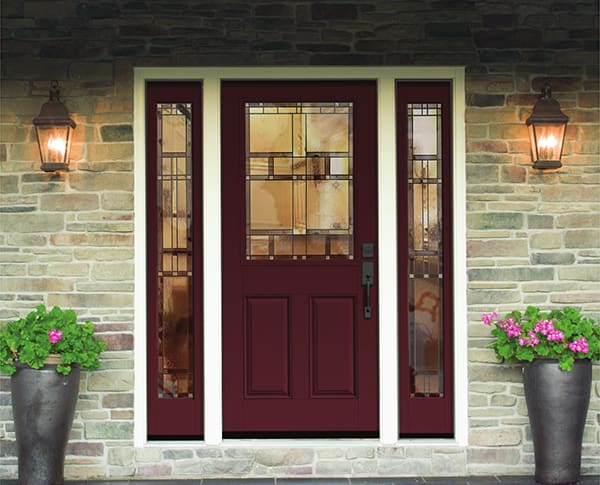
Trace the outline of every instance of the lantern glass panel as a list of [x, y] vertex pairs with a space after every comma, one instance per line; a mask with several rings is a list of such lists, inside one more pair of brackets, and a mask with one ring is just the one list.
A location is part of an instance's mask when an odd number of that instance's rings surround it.
[[534, 160], [560, 160], [566, 126], [563, 124], [533, 124], [529, 125], [530, 141]]
[[70, 141], [72, 128], [68, 125], [60, 126], [36, 126], [36, 130], [42, 163], [49, 164], [60, 163], [67, 164], [69, 159]]

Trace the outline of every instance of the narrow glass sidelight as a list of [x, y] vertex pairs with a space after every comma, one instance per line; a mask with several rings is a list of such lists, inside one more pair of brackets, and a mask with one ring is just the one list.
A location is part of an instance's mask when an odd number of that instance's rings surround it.
[[248, 260], [306, 259], [353, 259], [353, 102], [327, 102], [319, 103], [300, 102], [296, 103], [245, 103], [246, 129], [246, 256]]
[[409, 279], [408, 283], [409, 333], [410, 396], [444, 397], [443, 338], [443, 289], [444, 263], [442, 255], [442, 105], [437, 103], [424, 104], [408, 104], [408, 221]]
[[192, 105], [187, 103], [158, 103], [156, 112], [157, 126], [157, 222], [158, 314], [158, 396], [163, 399], [178, 398], [192, 398], [194, 394], [194, 334], [192, 310], [193, 306], [193, 278], [192, 227], [193, 219], [192, 186]]

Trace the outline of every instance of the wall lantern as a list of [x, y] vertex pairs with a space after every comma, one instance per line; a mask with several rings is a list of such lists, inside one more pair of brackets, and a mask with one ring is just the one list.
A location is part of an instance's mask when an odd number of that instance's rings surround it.
[[73, 129], [75, 128], [76, 124], [70, 117], [66, 108], [59, 98], [58, 82], [52, 81], [49, 93], [49, 101], [43, 104], [39, 114], [33, 121], [37, 137], [41, 160], [41, 170], [48, 172], [53, 172], [57, 170], [64, 170], [68, 169], [69, 160]]
[[532, 114], [526, 121], [529, 131], [531, 153], [533, 164], [533, 168], [540, 169], [553, 169], [562, 167], [561, 159], [567, 123], [569, 118], [561, 111], [559, 103], [551, 97], [551, 89], [549, 85], [545, 84], [540, 98], [535, 105]]

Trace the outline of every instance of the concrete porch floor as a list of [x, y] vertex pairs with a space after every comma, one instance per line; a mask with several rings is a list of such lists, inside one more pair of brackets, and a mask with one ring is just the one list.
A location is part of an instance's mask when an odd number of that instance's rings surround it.
[[[447, 485], [538, 485], [531, 476], [480, 476], [476, 477], [413, 477], [391, 478], [321, 478], [313, 479], [291, 478], [222, 479], [150, 480], [110, 480], [88, 481], [65, 481], [65, 485], [157, 485], [161, 484], [228, 485], [405, 485], [424, 484]], [[600, 485], [600, 476], [586, 476], [576, 485]], [[17, 480], [0, 480], [0, 485], [19, 485]]]

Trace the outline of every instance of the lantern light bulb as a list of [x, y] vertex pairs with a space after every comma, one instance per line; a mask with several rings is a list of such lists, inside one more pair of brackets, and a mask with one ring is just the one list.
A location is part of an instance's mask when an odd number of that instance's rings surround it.
[[65, 141], [62, 137], [56, 136], [51, 136], [48, 141], [48, 150], [50, 154], [52, 159], [57, 161], [61, 161], [64, 159], [65, 151]]

